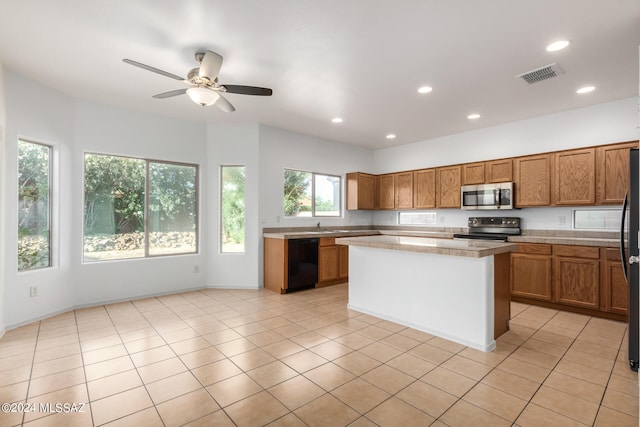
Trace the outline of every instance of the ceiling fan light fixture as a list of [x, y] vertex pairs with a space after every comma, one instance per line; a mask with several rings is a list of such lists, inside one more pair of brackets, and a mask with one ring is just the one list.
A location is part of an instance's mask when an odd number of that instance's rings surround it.
[[188, 89], [187, 89], [186, 93], [190, 98], [193, 102], [202, 106], [209, 106], [214, 104], [221, 96], [215, 91], [202, 87], [193, 87]]

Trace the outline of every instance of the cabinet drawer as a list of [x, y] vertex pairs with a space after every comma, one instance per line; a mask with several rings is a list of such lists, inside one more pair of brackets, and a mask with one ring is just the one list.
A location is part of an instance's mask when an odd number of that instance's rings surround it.
[[554, 245], [553, 250], [554, 255], [558, 256], [596, 259], [599, 258], [599, 248], [595, 247], [580, 246], [576, 246]]
[[335, 245], [335, 238], [333, 237], [324, 237], [319, 239], [319, 246], [331, 246]]
[[616, 248], [603, 248], [602, 250], [604, 255], [603, 256], [604, 259], [607, 260], [621, 262], [621, 257], [620, 250]]
[[537, 254], [542, 255], [551, 255], [552, 251], [551, 245], [547, 244], [522, 243], [518, 243], [518, 249], [517, 253]]

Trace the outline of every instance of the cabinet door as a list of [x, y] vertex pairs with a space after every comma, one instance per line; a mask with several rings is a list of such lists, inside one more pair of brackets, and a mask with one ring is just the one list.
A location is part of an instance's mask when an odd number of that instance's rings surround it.
[[546, 155], [530, 156], [516, 158], [514, 162], [515, 170], [515, 180], [516, 186], [515, 191], [517, 207], [537, 206], [549, 206], [551, 203], [551, 155], [545, 154]]
[[461, 166], [450, 166], [452, 167], [436, 168], [437, 203], [437, 207], [444, 208], [460, 208], [460, 204]]
[[489, 161], [485, 162], [485, 167], [486, 183], [492, 183], [509, 182], [513, 181], [513, 159], [503, 159], [501, 160], [497, 160]]
[[339, 255], [338, 246], [320, 246], [319, 249], [318, 272], [318, 282], [323, 282], [337, 279], [339, 274]]
[[346, 206], [347, 210], [372, 210], [375, 206], [375, 176], [368, 174], [356, 172], [347, 174], [347, 201]]
[[339, 254], [339, 279], [347, 279], [349, 274], [349, 247], [344, 245], [338, 246]]
[[554, 166], [554, 201], [556, 205], [586, 205], [595, 204], [595, 148], [564, 151], [555, 153]]
[[596, 153], [596, 179], [597, 183], [596, 196], [596, 204], [601, 205], [613, 204], [618, 205], [622, 204], [625, 193], [629, 185], [629, 149], [638, 147], [638, 141], [628, 143], [605, 146], [598, 147]]
[[552, 281], [551, 268], [552, 264], [550, 255], [541, 255], [518, 253], [511, 253], [511, 295], [546, 301], [551, 301]]
[[628, 286], [624, 276], [619, 249], [605, 248], [601, 250], [603, 251], [602, 261], [603, 266], [602, 283], [602, 293], [604, 300], [604, 310], [608, 312], [617, 313], [626, 315], [628, 310]]
[[436, 204], [436, 188], [435, 169], [426, 169], [414, 172], [414, 206], [416, 209], [435, 208]]
[[475, 184], [481, 184], [485, 183], [485, 164], [481, 162], [482, 163], [474, 163], [466, 164], [462, 165], [462, 185]]
[[394, 174], [387, 174], [378, 176], [378, 209], [395, 209], [395, 195]]
[[600, 276], [598, 259], [593, 259], [559, 256], [554, 256], [554, 287], [553, 302], [599, 310], [600, 306], [599, 301], [600, 285], [599, 280]]
[[409, 209], [413, 208], [413, 172], [404, 172], [395, 174], [394, 180], [395, 190], [395, 209]]

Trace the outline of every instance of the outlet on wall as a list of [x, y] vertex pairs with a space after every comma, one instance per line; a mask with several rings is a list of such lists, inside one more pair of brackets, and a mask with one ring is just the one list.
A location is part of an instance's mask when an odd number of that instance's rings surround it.
[[30, 286], [29, 291], [30, 289], [30, 297], [34, 297], [38, 296], [38, 287], [36, 286]]
[[193, 269], [193, 273], [198, 273], [199, 271], [199, 265], [194, 265]]

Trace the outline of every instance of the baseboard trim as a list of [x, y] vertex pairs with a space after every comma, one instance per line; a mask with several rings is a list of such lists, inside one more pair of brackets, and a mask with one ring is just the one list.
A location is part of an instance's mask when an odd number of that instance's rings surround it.
[[176, 291], [171, 291], [148, 294], [127, 298], [116, 299], [93, 303], [73, 305], [67, 308], [55, 311], [7, 326], [0, 334], [0, 338], [7, 331], [23, 326], [68, 312], [73, 310], [93, 307], [129, 301], [134, 301], [149, 298], [177, 294], [202, 290], [207, 289], [201, 286], [199, 287], [183, 289]]

